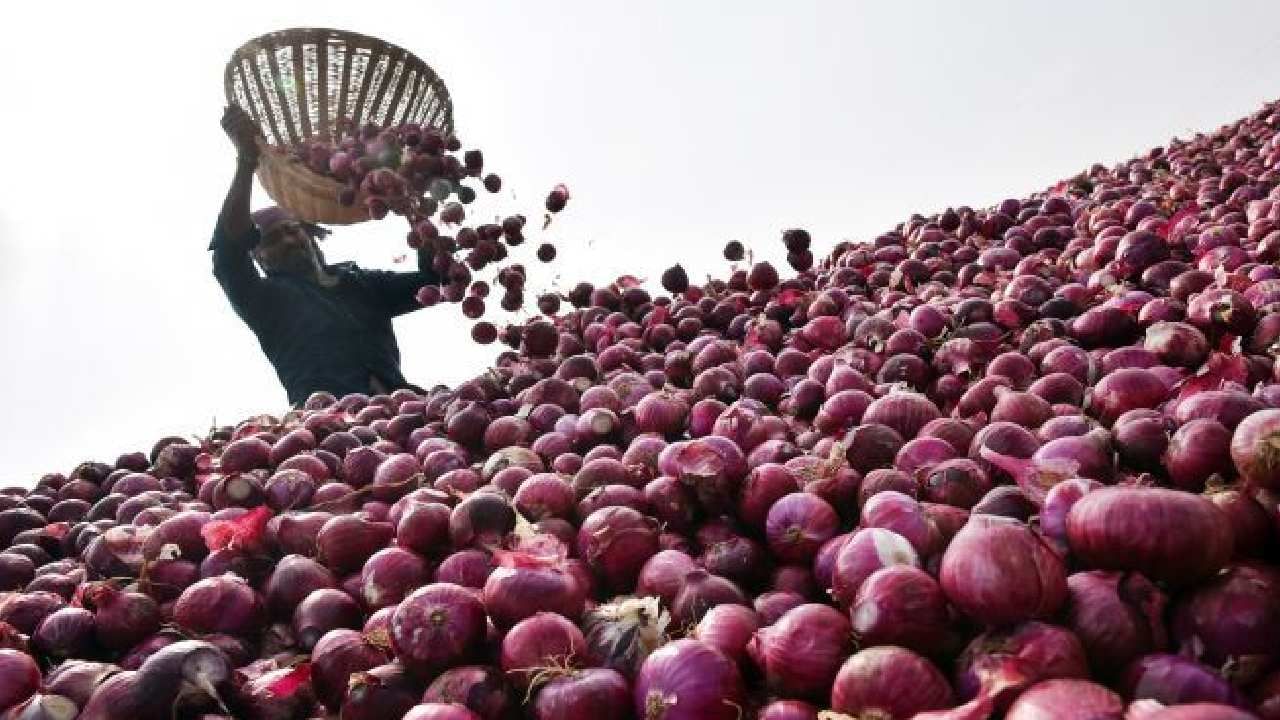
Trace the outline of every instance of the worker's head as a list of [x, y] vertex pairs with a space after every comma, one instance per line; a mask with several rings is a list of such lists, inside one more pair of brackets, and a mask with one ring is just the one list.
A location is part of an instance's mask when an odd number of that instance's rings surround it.
[[288, 272], [305, 275], [313, 273], [324, 266], [324, 258], [317, 241], [327, 235], [328, 231], [316, 225], [304, 222], [283, 208], [273, 206], [253, 212], [252, 218], [260, 233], [260, 240], [253, 252], [253, 257], [264, 270]]

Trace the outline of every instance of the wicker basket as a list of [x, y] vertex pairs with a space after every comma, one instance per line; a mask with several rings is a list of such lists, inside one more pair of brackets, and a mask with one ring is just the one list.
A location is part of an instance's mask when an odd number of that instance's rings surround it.
[[369, 218], [361, 202], [345, 207], [336, 201], [341, 185], [337, 180], [314, 173], [287, 151], [313, 138], [332, 139], [337, 121], [348, 117], [358, 126], [369, 121], [383, 127], [405, 123], [427, 124], [446, 134], [453, 133], [453, 108], [444, 82], [423, 61], [397, 46], [357, 33], [329, 29], [295, 28], [262, 35], [237, 49], [226, 67], [224, 85], [227, 101], [243, 108], [260, 125], [264, 146], [258, 171], [259, 180], [274, 201], [306, 221], [329, 224], [353, 224]]

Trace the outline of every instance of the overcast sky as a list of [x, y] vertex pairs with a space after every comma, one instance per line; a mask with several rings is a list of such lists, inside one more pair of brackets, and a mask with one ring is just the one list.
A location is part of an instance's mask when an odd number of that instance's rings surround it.
[[[821, 252], [843, 238], [866, 239], [909, 215], [961, 204], [978, 206], [1041, 189], [1098, 161], [1113, 163], [1180, 135], [1217, 128], [1280, 94], [1280, 2], [699, 2], [692, 0], [556, 2], [273, 2], [168, 3], [143, 14], [126, 3], [28, 3], [6, 15], [6, 42], [0, 45], [4, 168], [0, 175], [0, 405], [0, 484], [30, 485], [40, 474], [142, 448], [165, 434], [192, 434], [260, 412], [283, 412], [286, 397], [252, 335], [232, 313], [211, 274], [207, 240], [233, 169], [233, 153], [219, 127], [224, 62], [240, 43], [263, 32], [298, 26], [336, 27], [371, 34], [412, 50], [444, 76], [454, 100], [457, 129], [466, 147], [479, 147], [509, 189], [484, 209], [533, 214], [552, 185], [567, 182], [573, 199], [545, 237], [559, 246], [563, 279], [607, 282], [624, 270], [652, 278], [677, 259], [697, 278], [726, 270], [718, 254], [726, 239], [739, 238], [781, 266], [779, 230], [795, 225], [810, 229]], [[455, 306], [420, 311], [397, 321], [406, 377], [420, 385], [464, 380], [482, 369], [497, 350], [474, 346]], [[403, 250], [404, 221], [395, 218], [339, 230], [324, 246], [329, 259], [392, 269]], [[258, 187], [254, 207], [270, 201]]]

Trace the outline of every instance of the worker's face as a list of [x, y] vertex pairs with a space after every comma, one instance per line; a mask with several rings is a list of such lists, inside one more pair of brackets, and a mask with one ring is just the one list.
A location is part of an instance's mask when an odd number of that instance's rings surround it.
[[318, 267], [318, 263], [311, 237], [299, 223], [294, 220], [278, 225], [262, 238], [255, 250], [255, 254], [259, 262], [265, 269], [304, 273], [309, 272]]

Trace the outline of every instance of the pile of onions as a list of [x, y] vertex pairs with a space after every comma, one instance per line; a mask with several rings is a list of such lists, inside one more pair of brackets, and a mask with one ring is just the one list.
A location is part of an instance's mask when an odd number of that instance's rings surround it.
[[[654, 285], [631, 275], [539, 294], [539, 316], [501, 328], [480, 321], [472, 336], [504, 345], [488, 370], [456, 386], [373, 395], [314, 393], [300, 408], [216, 428], [194, 442], [177, 437], [0, 490], [0, 719], [303, 718], [744, 720], [1050, 718], [1280, 718], [1280, 123], [1275, 102], [1237, 122], [996, 205], [912, 216], [883, 234], [816, 255], [808, 231], [785, 229], [773, 251], [794, 273], [730, 241], [727, 274], [700, 283], [674, 265]], [[477, 320], [492, 303], [515, 313], [524, 303], [526, 268], [503, 259], [526, 240], [523, 216], [467, 226], [468, 177], [496, 192], [497, 176], [480, 178], [484, 158], [422, 128], [350, 129], [332, 145], [304, 148], [306, 164], [342, 180], [373, 213], [402, 213], [445, 284], [423, 290], [422, 302], [452, 301]], [[567, 205], [568, 190], [559, 185], [545, 198], [546, 222]], [[550, 263], [557, 249], [544, 243], [535, 256]]]

